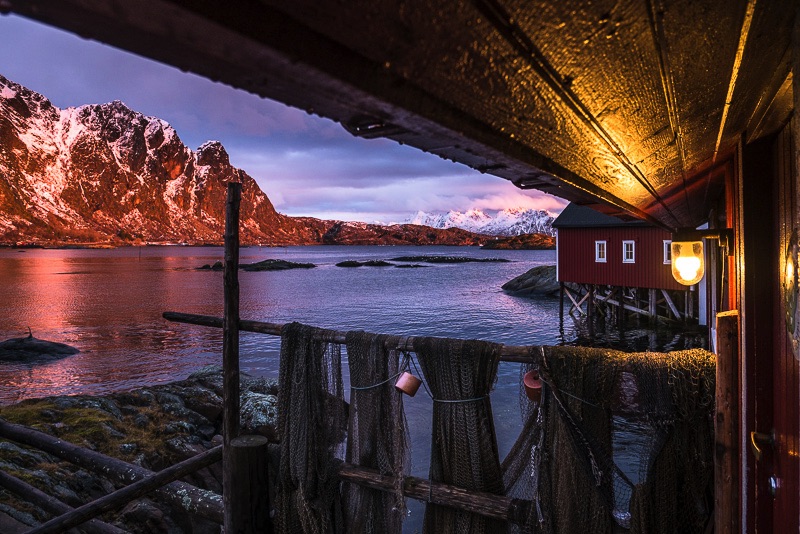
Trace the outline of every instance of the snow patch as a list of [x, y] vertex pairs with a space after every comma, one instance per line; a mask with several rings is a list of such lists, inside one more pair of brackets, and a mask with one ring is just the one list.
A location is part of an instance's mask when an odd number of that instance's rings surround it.
[[0, 89], [0, 97], [7, 99], [11, 99], [15, 98], [17, 94], [14, 90], [7, 86], [3, 86], [1, 91]]
[[419, 211], [407, 220], [406, 223], [433, 227], [443, 229], [454, 227], [481, 234], [510, 236], [533, 233], [541, 233], [549, 235], [555, 235], [551, 227], [554, 217], [545, 210], [540, 210], [521, 208], [508, 208], [495, 212], [485, 212], [479, 209], [470, 209], [464, 212], [453, 210], [446, 213], [428, 213]]

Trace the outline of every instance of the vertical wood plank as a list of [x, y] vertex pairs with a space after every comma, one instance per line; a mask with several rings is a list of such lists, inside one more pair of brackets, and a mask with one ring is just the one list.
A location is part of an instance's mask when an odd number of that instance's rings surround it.
[[231, 512], [232, 523], [230, 529], [226, 528], [225, 532], [233, 534], [272, 534], [273, 530], [270, 515], [268, 468], [269, 455], [267, 438], [259, 435], [242, 435], [231, 440], [230, 469], [232, 477]]
[[655, 322], [657, 315], [657, 290], [654, 288], [649, 288], [648, 291], [648, 311], [651, 321]]
[[223, 496], [225, 532], [233, 533], [233, 505], [231, 501], [234, 484], [231, 467], [231, 442], [239, 433], [239, 319], [239, 282], [238, 278], [239, 258], [239, 218], [241, 195], [241, 183], [230, 182], [227, 189], [226, 216], [224, 239], [225, 244], [224, 263], [224, 304], [223, 327], [223, 375], [224, 379], [223, 402]]
[[739, 312], [734, 310], [718, 313], [716, 318], [717, 340], [716, 388], [714, 469], [715, 483], [715, 510], [714, 517], [716, 534], [731, 534], [739, 532], [740, 517], [739, 502], [739, 478], [738, 471], [739, 463], [738, 426], [739, 416], [738, 412], [739, 394], [738, 372], [739, 366]]

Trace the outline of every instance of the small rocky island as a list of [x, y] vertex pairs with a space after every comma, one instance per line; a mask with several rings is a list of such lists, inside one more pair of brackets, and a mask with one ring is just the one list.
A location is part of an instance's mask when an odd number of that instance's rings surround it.
[[0, 343], [0, 362], [9, 362], [40, 363], [60, 359], [81, 352], [77, 348], [61, 343], [44, 340], [35, 338], [29, 329], [29, 335], [24, 337], [9, 339]]
[[502, 285], [502, 289], [514, 295], [527, 297], [542, 296], [558, 296], [560, 290], [560, 286], [556, 279], [556, 265], [544, 265], [535, 267]]

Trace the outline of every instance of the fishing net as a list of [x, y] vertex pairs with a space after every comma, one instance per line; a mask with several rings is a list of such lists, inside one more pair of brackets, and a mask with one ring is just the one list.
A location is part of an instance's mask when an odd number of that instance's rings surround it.
[[541, 403], [527, 402], [523, 414], [524, 429], [503, 464], [507, 495], [534, 501], [526, 520], [512, 530], [527, 533], [609, 533], [623, 527], [634, 533], [679, 533], [704, 532], [711, 513], [713, 465], [713, 407], [715, 368], [714, 355], [700, 349], [667, 353], [625, 353], [611, 350], [568, 347], [531, 348], [533, 355], [542, 354], [539, 370], [545, 383]]
[[280, 533], [326, 534], [330, 532], [342, 532], [342, 518], [339, 497], [339, 481], [334, 460], [344, 439], [346, 416], [341, 369], [341, 346], [327, 343], [323, 339], [331, 337], [331, 332], [298, 323], [291, 323], [283, 326], [279, 378], [278, 413], [278, 430], [281, 437], [281, 454], [275, 522]]
[[350, 373], [351, 393], [346, 461], [352, 464], [374, 469], [381, 474], [396, 477], [397, 485], [393, 494], [353, 484], [345, 484], [344, 492], [347, 532], [380, 533], [401, 533], [405, 507], [402, 489], [403, 474], [407, 461], [408, 436], [401, 394], [394, 386], [401, 369], [398, 352], [391, 348], [399, 346], [400, 337], [356, 331], [347, 333], [346, 342]]
[[[489, 393], [496, 379], [500, 345], [485, 342], [437, 338], [415, 338], [414, 349], [434, 400], [433, 413], [430, 476], [431, 480], [474, 491], [503, 494], [503, 485]], [[471, 513], [429, 503], [426, 507], [424, 526], [425, 532], [440, 534], [497, 533], [506, 531], [506, 524]]]

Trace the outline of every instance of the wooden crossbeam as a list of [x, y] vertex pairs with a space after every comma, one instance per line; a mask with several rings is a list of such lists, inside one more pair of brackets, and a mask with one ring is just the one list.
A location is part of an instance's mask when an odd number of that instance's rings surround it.
[[[500, 361], [520, 363], [540, 363], [540, 353], [539, 346], [528, 346], [502, 345], [500, 351]], [[162, 315], [164, 319], [175, 322], [218, 328], [223, 328], [223, 319], [218, 317], [174, 312], [164, 312]], [[246, 320], [239, 320], [239, 330], [270, 335], [280, 336], [283, 324]], [[325, 334], [321, 335], [318, 339], [329, 343], [346, 344], [346, 331], [327, 330]], [[395, 347], [390, 347], [400, 350], [413, 351], [414, 343], [417, 337], [413, 336], [407, 336], [401, 338], [401, 343]]]
[[589, 292], [583, 295], [583, 297], [578, 301], [574, 298], [569, 289], [565, 287], [565, 292], [573, 304], [570, 309], [568, 313], [572, 314], [573, 311], [577, 309], [581, 315], [586, 315], [582, 308], [583, 303], [586, 301], [589, 296]]
[[674, 314], [675, 318], [680, 319], [681, 315], [677, 308], [668, 294], [666, 290], [662, 289], [661, 291], [664, 296], [665, 300], [673, 314]]

